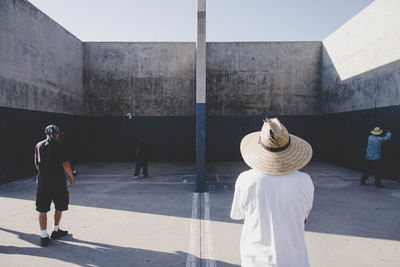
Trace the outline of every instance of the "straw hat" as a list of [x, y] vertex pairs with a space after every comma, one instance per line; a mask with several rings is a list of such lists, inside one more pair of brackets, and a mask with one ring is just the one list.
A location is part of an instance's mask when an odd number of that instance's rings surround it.
[[384, 130], [380, 129], [380, 127], [375, 127], [372, 131], [371, 129], [371, 133], [374, 135], [379, 135], [383, 133], [383, 131]]
[[264, 122], [261, 131], [248, 134], [242, 139], [240, 147], [242, 156], [247, 165], [254, 169], [266, 174], [277, 175], [284, 175], [300, 169], [306, 165], [310, 160], [312, 156], [312, 149], [309, 143], [299, 137], [289, 134], [286, 128], [277, 118], [269, 119], [267, 118]]

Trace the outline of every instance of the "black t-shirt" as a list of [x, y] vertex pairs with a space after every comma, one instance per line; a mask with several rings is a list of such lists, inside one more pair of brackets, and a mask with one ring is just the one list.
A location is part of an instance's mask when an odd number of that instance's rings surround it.
[[53, 140], [49, 141], [47, 140], [43, 140], [37, 144], [35, 148], [34, 159], [36, 165], [39, 166], [39, 171], [37, 179], [37, 190], [40, 192], [62, 192], [67, 191], [66, 179], [63, 168], [62, 163], [67, 161], [67, 151], [65, 145], [61, 141]]
[[147, 159], [148, 158], [149, 150], [149, 146], [147, 142], [145, 141], [147, 140], [140, 140], [137, 145], [139, 149], [139, 155], [138, 155], [139, 157]]

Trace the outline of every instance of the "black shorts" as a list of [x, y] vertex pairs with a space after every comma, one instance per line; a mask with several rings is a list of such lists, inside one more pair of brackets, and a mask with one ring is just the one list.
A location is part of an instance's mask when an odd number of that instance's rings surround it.
[[54, 202], [55, 208], [58, 211], [63, 211], [68, 210], [69, 198], [69, 192], [51, 192], [53, 193], [45, 192], [37, 192], [36, 197], [36, 209], [38, 212], [45, 213], [49, 211], [50, 211], [50, 206], [52, 201]]

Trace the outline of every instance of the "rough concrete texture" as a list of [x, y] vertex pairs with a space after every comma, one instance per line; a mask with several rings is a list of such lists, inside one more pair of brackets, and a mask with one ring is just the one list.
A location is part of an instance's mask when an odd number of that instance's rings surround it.
[[85, 102], [85, 112], [89, 115], [124, 115], [129, 112], [136, 116], [193, 116], [195, 112], [195, 44], [191, 43], [85, 43], [84, 78]]
[[400, 105], [400, 26], [400, 2], [396, 0], [377, 0], [371, 4], [333, 33], [323, 40], [322, 67], [322, 112], [331, 113]]
[[[317, 114], [319, 110], [320, 88], [321, 42], [289, 42], [287, 43], [207, 43], [207, 107], [209, 115], [239, 115], [272, 114], [288, 115], [293, 114]], [[195, 44], [189, 43], [85, 43], [85, 70], [84, 83], [86, 111], [88, 115], [123, 115], [130, 112], [138, 116], [181, 116], [194, 115], [195, 75]]]
[[[33, 178], [0, 185], [1, 214], [0, 221], [0, 261], [2, 266], [23, 266], [28, 262], [30, 266], [201, 266], [221, 266], [240, 266], [239, 246], [242, 221], [232, 221], [229, 216], [235, 181], [238, 174], [248, 168], [243, 162], [228, 162], [207, 165], [209, 195], [201, 194], [198, 201], [194, 202], [194, 165], [181, 163], [150, 163], [150, 178], [132, 180], [133, 165], [128, 163], [106, 164], [95, 163], [75, 166], [79, 172], [75, 185], [70, 191], [71, 204], [69, 210], [63, 214], [61, 228], [69, 231], [71, 235], [51, 242], [47, 248], [39, 247], [37, 213], [34, 209], [35, 187]], [[383, 180], [385, 187], [381, 189], [375, 188], [372, 181], [367, 181], [367, 186], [359, 186], [360, 173], [318, 162], [312, 162], [303, 170], [311, 175], [315, 186], [314, 204], [306, 228], [306, 240], [311, 266], [338, 267], [346, 266], [359, 267], [398, 267], [400, 260], [400, 210], [397, 204], [400, 198], [400, 182]], [[48, 229], [50, 232], [53, 220], [51, 211], [48, 220]], [[191, 258], [196, 265], [185, 265]]]
[[82, 114], [83, 108], [83, 100], [82, 95], [83, 48], [80, 41], [27, 1], [19, 0], [0, 0], [0, 106], [72, 114]]
[[320, 109], [321, 65], [321, 42], [281, 42], [239, 43], [207, 43], [207, 109], [209, 115], [251, 115], [268, 114], [291, 115], [318, 114]]
[[207, 45], [206, 40], [206, 0], [197, 0], [197, 29], [196, 52], [195, 56], [196, 64], [196, 104], [202, 103], [206, 103], [206, 49]]

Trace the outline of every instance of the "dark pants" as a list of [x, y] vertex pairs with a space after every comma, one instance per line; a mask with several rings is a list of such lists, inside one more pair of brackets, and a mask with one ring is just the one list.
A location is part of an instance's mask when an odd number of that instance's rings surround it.
[[135, 175], [136, 176], [138, 176], [142, 167], [143, 167], [143, 172], [144, 176], [148, 176], [148, 160], [144, 158], [138, 157], [136, 162]]
[[382, 176], [381, 167], [381, 160], [379, 159], [377, 160], [366, 160], [365, 170], [364, 171], [361, 178], [361, 182], [365, 182], [368, 178], [370, 175], [374, 174], [375, 178], [375, 183], [380, 183], [381, 181], [381, 174]]

